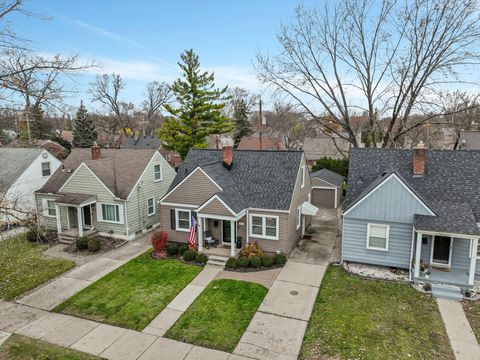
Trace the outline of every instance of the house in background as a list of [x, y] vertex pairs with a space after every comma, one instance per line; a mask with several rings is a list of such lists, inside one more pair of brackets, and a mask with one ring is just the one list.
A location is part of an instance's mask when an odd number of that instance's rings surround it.
[[45, 149], [53, 155], [60, 160], [64, 159], [66, 155], [66, 150], [63, 146], [56, 142], [48, 139], [44, 140], [36, 140], [31, 144], [27, 144], [17, 139], [9, 143], [6, 147], [13, 148], [38, 148]]
[[61, 162], [54, 156], [45, 149], [37, 148], [0, 148], [0, 222], [13, 222], [19, 219], [25, 219], [28, 214], [34, 214], [36, 209], [34, 192], [43, 186], [50, 178], [53, 173], [61, 166]]
[[425, 150], [422, 142], [415, 150], [389, 149], [351, 149], [348, 183], [343, 215], [342, 262], [354, 262], [408, 269], [413, 283], [428, 282], [432, 284], [434, 296], [461, 299], [461, 292], [473, 288], [476, 274], [480, 276], [480, 266], [478, 241], [480, 236], [480, 151]]
[[58, 169], [44, 186], [36, 192], [36, 201], [39, 212], [39, 224], [58, 232], [63, 242], [72, 242], [76, 237], [99, 231], [100, 235], [130, 240], [142, 233], [160, 225], [161, 216], [157, 202], [166, 192], [175, 176], [175, 172], [157, 150], [141, 150], [101, 149], [96, 145], [89, 149], [75, 148], [65, 160], [62, 167]]
[[264, 132], [261, 131], [257, 131], [250, 136], [246, 136], [242, 138], [236, 150], [285, 150], [285, 146], [281, 137]]
[[317, 160], [321, 158], [328, 157], [334, 159], [343, 159], [348, 155], [350, 148], [350, 142], [339, 137], [334, 137], [334, 141], [329, 135], [321, 134], [314, 138], [306, 138], [304, 142], [303, 148], [307, 162], [309, 166], [313, 166]]
[[232, 144], [224, 144], [223, 150], [192, 149], [179, 170], [168, 192], [161, 200], [162, 230], [167, 232], [171, 241], [184, 243], [188, 241], [192, 218], [196, 218], [198, 223], [198, 242], [200, 251], [204, 251], [204, 239], [208, 237], [218, 241], [219, 246], [216, 250], [222, 254], [224, 262], [229, 256], [235, 256], [240, 248], [248, 243], [256, 241], [264, 251], [272, 253], [279, 252], [289, 254], [303, 234], [309, 223], [311, 215], [315, 215], [318, 209], [309, 203], [311, 186], [308, 170], [303, 152], [299, 151], [264, 151], [232, 150]]
[[331, 171], [327, 169], [322, 169], [312, 173], [310, 175], [312, 186], [312, 190], [311, 203], [319, 208], [337, 209], [340, 205], [342, 203], [343, 195], [342, 185], [345, 179], [343, 176]]
[[463, 150], [480, 150], [480, 131], [461, 131], [460, 134], [459, 144], [459, 148]]

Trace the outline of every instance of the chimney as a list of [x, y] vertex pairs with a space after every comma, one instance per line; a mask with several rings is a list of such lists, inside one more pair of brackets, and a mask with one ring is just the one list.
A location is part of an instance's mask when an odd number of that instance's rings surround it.
[[222, 139], [223, 150], [223, 166], [229, 170], [232, 168], [233, 162], [233, 145], [232, 141], [228, 138], [224, 138], [226, 139]]
[[92, 160], [99, 160], [101, 157], [101, 149], [99, 145], [95, 142], [91, 148]]
[[413, 161], [413, 174], [416, 176], [423, 176], [425, 172], [425, 146], [423, 142], [424, 141], [420, 141], [417, 146], [414, 150]]

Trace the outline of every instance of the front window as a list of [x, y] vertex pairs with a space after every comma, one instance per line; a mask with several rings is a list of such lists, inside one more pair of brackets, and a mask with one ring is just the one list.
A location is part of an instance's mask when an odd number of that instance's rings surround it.
[[178, 210], [177, 208], [176, 213], [176, 230], [184, 231], [188, 231], [190, 228], [191, 222], [190, 224], [191, 218], [191, 214], [189, 210]]
[[250, 236], [255, 237], [269, 239], [278, 240], [278, 217], [274, 216], [258, 215], [250, 215]]
[[154, 180], [156, 181], [160, 181], [162, 177], [161, 170], [161, 165], [159, 164], [155, 164], [154, 167]]
[[119, 205], [116, 205], [102, 204], [102, 217], [103, 221], [114, 222], [120, 222], [120, 214]]
[[150, 216], [155, 214], [155, 205], [154, 198], [149, 198], [147, 201], [147, 210], [148, 216]]
[[47, 203], [47, 208], [48, 216], [55, 217], [56, 217], [56, 209], [55, 202], [51, 200], [48, 200]]
[[388, 251], [388, 247], [389, 227], [388, 225], [378, 224], [368, 224], [367, 248], [370, 249], [377, 250]]
[[44, 162], [40, 165], [42, 165], [42, 176], [50, 176], [51, 174], [50, 166], [50, 162]]

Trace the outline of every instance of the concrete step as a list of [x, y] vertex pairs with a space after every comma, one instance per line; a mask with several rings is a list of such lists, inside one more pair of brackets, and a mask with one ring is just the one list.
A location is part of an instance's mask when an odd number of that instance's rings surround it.
[[218, 261], [225, 262], [227, 261], [229, 257], [216, 255], [208, 255], [209, 260], [213, 260]]
[[208, 265], [216, 266], [224, 268], [226, 264], [226, 262], [214, 260], [210, 260], [210, 258], [207, 262], [207, 266]]
[[463, 300], [463, 295], [460, 288], [458, 287], [452, 286], [448, 286], [436, 284], [432, 284], [432, 294], [437, 298], [459, 301]]

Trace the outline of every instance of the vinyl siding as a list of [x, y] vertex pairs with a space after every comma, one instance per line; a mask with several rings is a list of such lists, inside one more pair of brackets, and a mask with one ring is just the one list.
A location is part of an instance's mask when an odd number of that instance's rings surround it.
[[[130, 236], [139, 231], [144, 230], [148, 227], [161, 223], [161, 209], [158, 202], [166, 193], [175, 176], [175, 172], [166, 161], [159, 153], [155, 153], [152, 160], [148, 165], [141, 177], [138, 183], [127, 200], [127, 210], [128, 232]], [[147, 207], [147, 203], [148, 199], [154, 197], [155, 209], [155, 214], [148, 216]], [[161, 164], [162, 180], [155, 182], [154, 175], [154, 165]]]
[[[453, 238], [452, 258], [451, 267], [454, 268], [458, 268], [468, 270], [470, 266], [470, 259], [469, 255], [470, 245], [470, 239], [460, 238]], [[426, 264], [430, 263], [432, 240], [432, 236], [428, 235], [424, 235], [427, 237], [427, 244], [422, 244], [421, 251], [421, 257], [422, 261]], [[477, 274], [479, 270], [477, 265], [476, 270]], [[477, 264], [478, 266], [478, 259]]]
[[35, 197], [36, 203], [36, 207], [38, 215], [38, 219], [39, 225], [52, 230], [57, 230], [56, 221], [56, 217], [52, 217], [44, 216], [43, 213], [44, 208], [43, 203], [43, 199], [54, 200], [55, 200], [55, 197], [49, 196], [40, 195], [36, 195]]
[[192, 211], [195, 209], [190, 208], [186, 208], [171, 206], [162, 205], [160, 210], [161, 222], [161, 230], [167, 233], [168, 237], [168, 241], [183, 243], [188, 243], [189, 232], [178, 231], [171, 229], [170, 224], [170, 209], [177, 209], [188, 210]]
[[[250, 215], [254, 215], [256, 214], [260, 215], [277, 216], [279, 223], [279, 240], [274, 240], [258, 238], [248, 235], [248, 241], [251, 242], [257, 241], [263, 251], [274, 253], [278, 251], [285, 253], [290, 253], [290, 247], [291, 240], [290, 240], [289, 217], [289, 213], [278, 213], [265, 211], [251, 210], [249, 212], [248, 225], [250, 228]], [[245, 229], [248, 231], [250, 229]]]
[[234, 216], [218, 199], [214, 199], [198, 213], [203, 214], [207, 214], [225, 216]]

